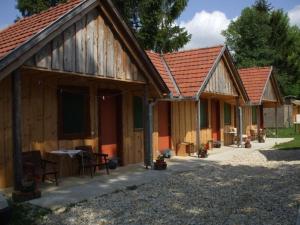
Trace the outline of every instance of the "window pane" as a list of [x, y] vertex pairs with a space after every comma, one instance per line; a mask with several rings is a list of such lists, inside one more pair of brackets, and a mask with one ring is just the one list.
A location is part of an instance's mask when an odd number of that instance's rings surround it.
[[208, 127], [208, 104], [207, 100], [201, 100], [200, 103], [200, 125], [201, 129], [204, 129]]
[[226, 103], [224, 103], [224, 121], [225, 125], [230, 125], [231, 123], [231, 105]]
[[139, 129], [143, 128], [143, 101], [141, 97], [134, 96], [133, 101], [134, 118], [134, 127], [135, 129]]
[[62, 100], [63, 132], [65, 134], [74, 134], [83, 133], [84, 131], [84, 116], [85, 118], [84, 111], [84, 96], [79, 94], [68, 93], [64, 92], [62, 95]]

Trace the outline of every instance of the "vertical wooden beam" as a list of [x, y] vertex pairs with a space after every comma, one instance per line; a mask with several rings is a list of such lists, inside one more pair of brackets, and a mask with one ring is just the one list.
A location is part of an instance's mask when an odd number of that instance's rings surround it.
[[235, 120], [236, 118], [237, 134], [236, 133], [237, 137], [239, 137], [237, 142], [237, 146], [241, 146], [241, 139], [239, 134], [241, 133], [242, 129], [240, 119], [241, 121], [240, 114], [241, 116], [240, 111], [240, 104], [239, 97], [236, 97], [236, 116]]
[[256, 120], [257, 126], [257, 134], [261, 133], [260, 132], [261, 126], [260, 128], [261, 120], [261, 116], [260, 118], [261, 115], [260, 110], [260, 106], [259, 105], [255, 107], [257, 118], [257, 122]]
[[13, 139], [13, 158], [14, 180], [14, 190], [16, 191], [20, 191], [22, 187], [22, 167], [23, 169], [22, 162], [22, 138], [21, 127], [22, 121], [21, 100], [22, 96], [21, 95], [21, 75], [19, 70], [17, 70], [12, 73], [12, 123], [13, 127], [12, 131]]
[[278, 138], [278, 117], [277, 119], [278, 115], [278, 107], [276, 102], [275, 111], [275, 122], [276, 134], [276, 138]]
[[150, 115], [152, 110], [150, 110], [149, 97], [149, 86], [147, 83], [144, 87], [144, 129], [144, 163], [147, 169], [148, 169], [149, 165], [151, 167], [152, 162], [151, 157], [152, 154], [151, 149], [151, 139], [152, 141], [150, 129], [152, 127], [150, 126], [151, 120], [151, 115]]
[[199, 99], [196, 103], [196, 110], [197, 114], [196, 121], [196, 150], [198, 151], [199, 147], [200, 149], [201, 142], [200, 138], [201, 126], [201, 102], [200, 97]]

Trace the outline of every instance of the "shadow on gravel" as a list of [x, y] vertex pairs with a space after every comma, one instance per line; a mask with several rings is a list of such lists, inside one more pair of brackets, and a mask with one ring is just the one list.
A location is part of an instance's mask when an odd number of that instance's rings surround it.
[[260, 153], [264, 155], [268, 161], [299, 161], [300, 159], [300, 151], [298, 150], [261, 150]]

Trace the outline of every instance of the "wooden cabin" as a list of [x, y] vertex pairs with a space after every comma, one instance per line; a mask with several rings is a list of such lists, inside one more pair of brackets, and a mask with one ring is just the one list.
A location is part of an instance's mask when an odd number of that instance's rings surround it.
[[[73, 149], [77, 146], [86, 145], [91, 145], [95, 151], [109, 154], [110, 157], [117, 157], [122, 165], [126, 165], [141, 162], [149, 163], [150, 135], [149, 101], [154, 98], [161, 98], [168, 93], [167, 87], [144, 51], [139, 46], [133, 34], [123, 21], [110, 0], [71, 0], [66, 3], [59, 5], [41, 13], [21, 20], [0, 32], [0, 188], [10, 186], [14, 183], [15, 188], [20, 187], [20, 181], [22, 174], [21, 151], [40, 150], [44, 155], [54, 150], [65, 149]], [[67, 162], [65, 165], [66, 175], [72, 175]]]
[[275, 118], [273, 127], [277, 127], [277, 107], [283, 103], [278, 85], [276, 81], [272, 67], [257, 67], [251, 68], [240, 69], [239, 72], [240, 75], [247, 92], [250, 99], [250, 105], [243, 107], [243, 133], [250, 137], [251, 133], [264, 128], [264, 112], [263, 114], [265, 108], [274, 108], [274, 118]]
[[206, 144], [211, 141], [216, 142], [221, 142], [222, 145], [228, 145], [233, 144], [234, 135], [237, 135], [238, 121], [238, 116], [237, 111], [238, 107], [248, 101], [248, 97], [238, 73], [234, 65], [230, 54], [226, 46], [216, 46], [216, 47], [197, 49], [166, 54], [159, 54], [152, 52], [147, 52], [152, 61], [171, 92], [171, 96], [168, 100], [158, 101], [154, 109], [153, 138], [153, 148], [154, 156], [164, 149], [172, 149], [179, 155], [183, 154], [178, 152], [178, 146], [184, 142], [192, 144], [197, 148], [202, 144]]
[[295, 100], [291, 100], [292, 110], [292, 123], [300, 123], [299, 116], [300, 118], [299, 114], [300, 116], [300, 100], [293, 99]]

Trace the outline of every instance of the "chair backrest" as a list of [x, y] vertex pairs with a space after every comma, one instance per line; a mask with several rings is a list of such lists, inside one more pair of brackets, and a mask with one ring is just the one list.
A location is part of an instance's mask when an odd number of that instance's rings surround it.
[[36, 167], [41, 167], [41, 162], [42, 158], [41, 156], [41, 152], [37, 150], [33, 151], [25, 152], [22, 153], [22, 159], [23, 163], [30, 163]]
[[[83, 153], [83, 157], [84, 161], [89, 162], [93, 160], [94, 160], [94, 158], [92, 146], [88, 145], [84, 145], [86, 146], [78, 146], [74, 148], [77, 150], [82, 150], [84, 154]], [[79, 159], [81, 159], [80, 156]]]

